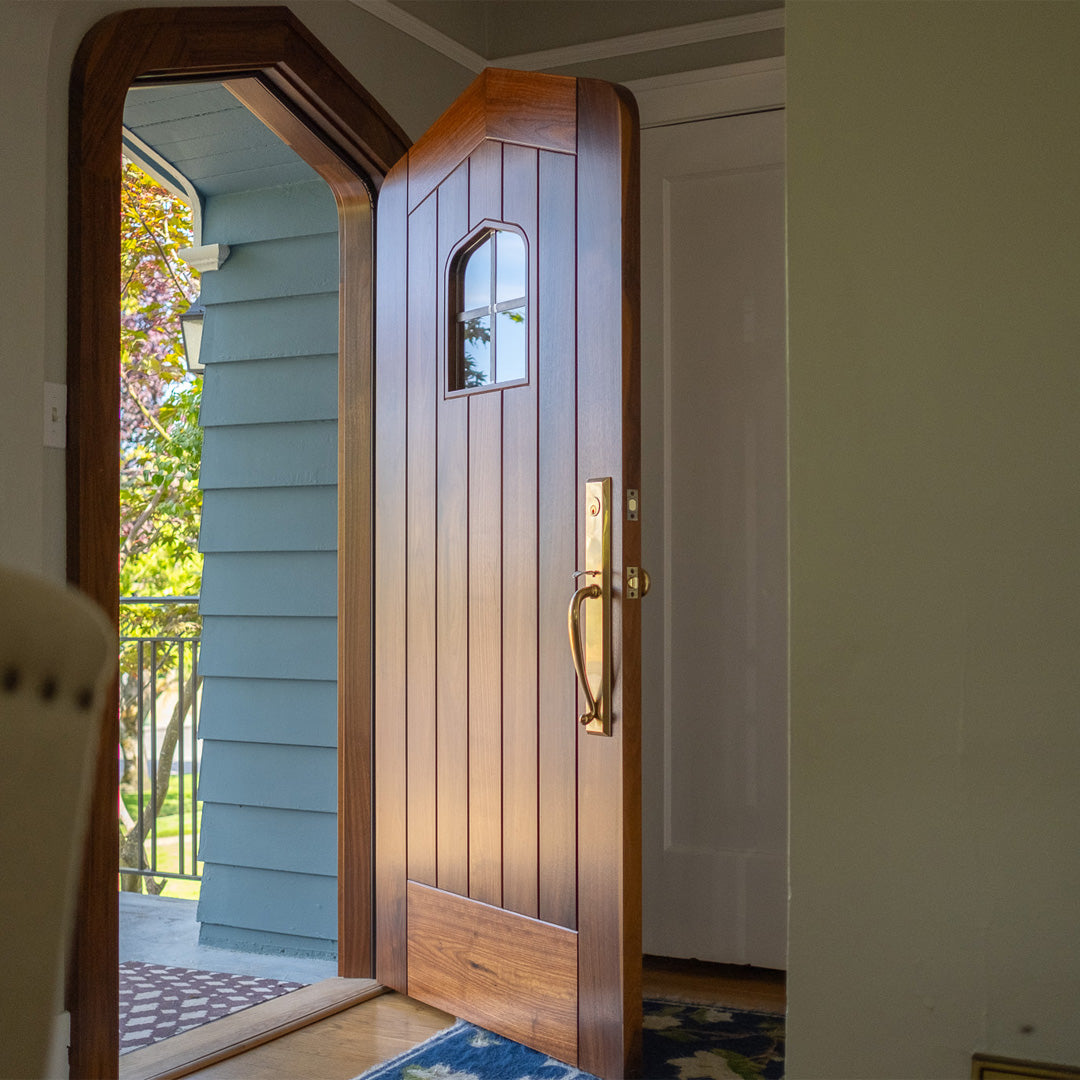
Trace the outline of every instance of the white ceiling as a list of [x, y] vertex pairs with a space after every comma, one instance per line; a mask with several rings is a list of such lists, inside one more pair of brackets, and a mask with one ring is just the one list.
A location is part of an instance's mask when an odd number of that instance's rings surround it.
[[620, 82], [783, 55], [784, 0], [351, 0], [356, 6], [402, 30], [472, 71], [497, 66], [598, 77]]
[[530, 53], [616, 37], [740, 16], [783, 7], [782, 0], [663, 0], [657, 3], [646, 0], [392, 0], [394, 5], [490, 61], [502, 57]]

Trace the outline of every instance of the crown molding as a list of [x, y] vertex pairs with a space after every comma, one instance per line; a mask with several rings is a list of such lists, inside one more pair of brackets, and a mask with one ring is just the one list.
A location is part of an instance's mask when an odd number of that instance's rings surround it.
[[500, 57], [490, 62], [491, 66], [532, 70], [547, 70], [621, 56], [658, 51], [685, 45], [785, 28], [784, 9], [778, 8], [760, 12], [615, 37], [531, 53]]
[[350, 0], [354, 5], [424, 44], [474, 73], [480, 73], [485, 67], [494, 66], [483, 57], [387, 0]]
[[785, 20], [782, 8], [616, 37], [530, 53], [499, 57], [489, 60], [400, 8], [389, 0], [350, 0], [354, 5], [412, 37], [471, 71], [478, 73], [486, 67], [499, 67], [523, 70], [546, 70], [620, 56], [657, 51], [685, 45], [784, 28]]

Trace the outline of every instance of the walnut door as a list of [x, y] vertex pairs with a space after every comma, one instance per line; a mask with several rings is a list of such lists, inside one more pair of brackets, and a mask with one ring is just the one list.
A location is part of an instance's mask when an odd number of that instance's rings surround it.
[[[626, 94], [603, 82], [488, 69], [391, 171], [380, 193], [378, 211], [375, 448], [375, 590], [376, 975], [383, 983], [602, 1076], [632, 1075], [640, 1047], [640, 600], [625, 598], [625, 569], [639, 564], [639, 522], [626, 493], [638, 489], [637, 117]], [[584, 564], [585, 484], [595, 478], [611, 478], [610, 735], [592, 735], [579, 723], [586, 697], [579, 691], [567, 637], [568, 604]]]

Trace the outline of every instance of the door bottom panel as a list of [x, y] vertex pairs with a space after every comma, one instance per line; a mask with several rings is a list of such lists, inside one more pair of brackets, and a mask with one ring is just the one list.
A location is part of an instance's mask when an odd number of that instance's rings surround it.
[[482, 1026], [493, 1027], [508, 1037], [570, 1064], [577, 1063], [577, 932], [411, 881], [407, 885], [408, 955], [408, 995]]

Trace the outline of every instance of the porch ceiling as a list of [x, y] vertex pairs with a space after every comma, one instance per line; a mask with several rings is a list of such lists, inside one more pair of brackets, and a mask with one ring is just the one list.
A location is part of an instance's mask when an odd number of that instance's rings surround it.
[[168, 86], [134, 87], [128, 92], [124, 114], [124, 126], [163, 157], [205, 197], [314, 180], [318, 175], [219, 83], [192, 83]]

